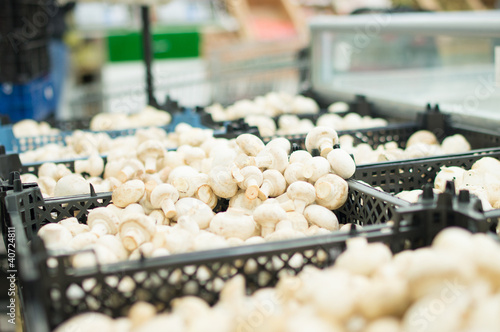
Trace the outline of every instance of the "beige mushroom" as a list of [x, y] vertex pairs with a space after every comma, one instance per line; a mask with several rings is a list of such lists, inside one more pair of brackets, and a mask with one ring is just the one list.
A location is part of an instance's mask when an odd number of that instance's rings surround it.
[[287, 194], [290, 199], [294, 202], [295, 208], [297, 212], [302, 213], [306, 207], [314, 202], [316, 197], [314, 186], [307, 182], [303, 181], [298, 181], [289, 185], [287, 189]]
[[58, 180], [54, 189], [54, 194], [56, 197], [67, 196], [79, 195], [84, 194], [90, 194], [90, 185], [88, 181], [84, 179], [81, 175], [74, 174], [66, 175]]
[[119, 181], [123, 183], [127, 181], [132, 179], [139, 178], [145, 173], [145, 169], [143, 165], [139, 160], [135, 159], [128, 159], [128, 160], [123, 163], [122, 162], [121, 169], [114, 177], [116, 177]]
[[54, 223], [50, 223], [41, 227], [37, 234], [43, 241], [46, 248], [50, 250], [63, 249], [67, 247], [73, 237], [71, 233], [67, 228], [62, 225]]
[[257, 167], [264, 169], [273, 169], [277, 170], [282, 173], [283, 173], [288, 165], [288, 156], [285, 150], [278, 146], [270, 146], [272, 147], [267, 147], [259, 152], [255, 158], [255, 163]]
[[79, 223], [77, 218], [73, 217], [69, 218], [67, 218], [60, 221], [59, 222], [59, 223], [70, 231], [73, 237], [77, 235], [82, 233], [87, 232], [90, 230], [88, 225], [83, 224]]
[[137, 155], [140, 160], [144, 162], [146, 173], [156, 173], [156, 165], [157, 159], [162, 158], [164, 153], [164, 149], [162, 145], [159, 141], [155, 140], [147, 140], [139, 145], [137, 149]]
[[97, 154], [92, 154], [88, 159], [82, 160], [75, 160], [75, 173], [87, 173], [92, 177], [96, 176], [100, 176], [103, 172], [104, 168], [104, 162], [102, 158]]
[[252, 134], [241, 134], [243, 135], [239, 135], [236, 139], [236, 142], [239, 147], [243, 152], [249, 156], [253, 156], [253, 157], [257, 156], [258, 153], [265, 148], [265, 145], [260, 138]]
[[255, 166], [248, 166], [241, 169], [242, 176], [244, 176], [244, 180], [237, 185], [241, 188], [245, 190], [245, 194], [248, 199], [253, 199], [257, 198], [259, 193], [259, 189], [263, 181], [263, 175], [261, 171]]
[[209, 206], [198, 199], [189, 197], [180, 199], [176, 202], [175, 207], [177, 211], [177, 216], [173, 218], [176, 220], [180, 217], [187, 216], [191, 218], [197, 222], [200, 229], [204, 229], [208, 227], [214, 215], [214, 213]]
[[325, 207], [331, 210], [335, 210], [339, 208], [344, 205], [347, 200], [348, 194], [348, 185], [346, 181], [338, 175], [334, 174], [327, 174], [318, 179], [314, 185], [316, 193], [316, 203]]
[[331, 166], [332, 171], [336, 174], [345, 179], [349, 179], [354, 175], [356, 168], [356, 164], [352, 158], [345, 150], [338, 148], [339, 149], [334, 149], [328, 154], [327, 158]]
[[130, 309], [128, 315], [129, 320], [130, 318], [131, 324], [131, 328], [135, 328], [141, 325], [151, 319], [155, 316], [157, 312], [155, 306], [149, 303], [143, 301], [139, 301], [134, 303]]
[[232, 174], [230, 168], [223, 166], [216, 166], [210, 170], [209, 175], [209, 184], [213, 191], [216, 195], [222, 198], [228, 199], [232, 197], [236, 194], [238, 190], [238, 186], [235, 179]]
[[213, 217], [210, 223], [210, 231], [215, 234], [223, 236], [227, 238], [235, 237], [240, 239], [245, 240], [253, 236], [256, 228], [256, 224], [252, 216], [247, 215], [244, 210], [235, 208], [228, 208], [226, 212], [219, 212]]
[[98, 207], [90, 210], [87, 220], [87, 224], [92, 232], [99, 237], [108, 234], [116, 234], [118, 231], [118, 226], [120, 221], [117, 215], [110, 209], [106, 207]]
[[316, 225], [323, 228], [327, 229], [331, 231], [338, 230], [339, 226], [338, 220], [335, 214], [330, 210], [320, 205], [310, 205], [305, 208], [304, 213], [305, 217], [311, 225]]
[[156, 186], [151, 193], [151, 205], [157, 209], [161, 208], [163, 211], [166, 218], [171, 218], [175, 217], [176, 213], [175, 204], [179, 198], [179, 194], [176, 188], [169, 184], [164, 183]]
[[285, 192], [287, 183], [282, 173], [276, 170], [267, 170], [263, 172], [263, 181], [258, 194], [259, 199], [265, 200], [269, 197], [276, 197], [283, 194]]
[[306, 180], [311, 183], [315, 183], [319, 178], [329, 173], [331, 167], [329, 161], [322, 157], [318, 156], [310, 159], [304, 163], [303, 169], [302, 173]]
[[124, 208], [131, 204], [139, 202], [143, 196], [145, 192], [145, 184], [140, 180], [129, 180], [116, 188], [112, 194], [112, 201], [116, 206]]
[[276, 224], [283, 220], [287, 220], [287, 214], [285, 210], [278, 204], [262, 204], [256, 208], [253, 214], [253, 217], [256, 223], [258, 223], [261, 227], [261, 236], [265, 238], [274, 231]]
[[431, 132], [427, 130], [419, 130], [411, 135], [408, 140], [405, 147], [409, 147], [413, 145], [418, 143], [422, 143], [430, 145], [434, 145], [438, 144], [438, 141], [435, 135]]
[[310, 153], [314, 149], [318, 149], [321, 156], [326, 157], [329, 152], [333, 150], [333, 146], [338, 143], [338, 137], [337, 133], [333, 128], [323, 127], [316, 127], [308, 133], [305, 140], [306, 148]]
[[134, 250], [142, 244], [151, 240], [151, 238], [155, 231], [155, 224], [153, 219], [145, 215], [136, 213], [137, 214], [130, 214], [124, 217], [124, 220], [120, 223], [119, 227], [119, 231], [120, 237], [125, 248], [130, 251]]

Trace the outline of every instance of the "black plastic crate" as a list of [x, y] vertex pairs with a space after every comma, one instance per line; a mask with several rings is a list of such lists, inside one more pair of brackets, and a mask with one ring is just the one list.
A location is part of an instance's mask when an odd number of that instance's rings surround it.
[[[362, 143], [368, 144], [374, 149], [381, 145], [392, 141], [397, 142], [400, 148], [405, 148], [407, 141], [412, 134], [419, 130], [429, 130], [429, 128], [414, 122], [408, 123], [390, 124], [385, 127], [363, 129], [343, 131], [338, 131], [338, 136], [349, 135], [353, 137], [355, 146]], [[456, 134], [462, 134], [469, 142], [471, 146], [471, 150], [500, 147], [500, 132], [493, 131], [471, 126], [452, 124], [444, 127], [435, 129], [434, 131], [437, 137], [440, 142], [448, 136]], [[280, 136], [288, 139], [300, 149], [305, 149], [305, 142], [306, 134], [301, 134], [297, 135], [288, 135]], [[264, 142], [268, 142], [275, 137], [263, 137]]]
[[420, 189], [427, 184], [433, 184], [436, 176], [442, 166], [457, 166], [469, 169], [474, 162], [486, 156], [492, 157], [500, 159], [500, 148], [494, 149], [480, 149], [473, 152], [454, 155], [440, 156], [402, 161], [386, 162], [375, 164], [370, 164], [358, 166], [354, 175], [355, 179], [363, 181], [374, 187], [381, 187], [384, 191], [394, 194], [408, 190]]
[[[302, 238], [278, 242], [271, 242], [260, 245], [235, 247], [117, 263], [88, 269], [73, 269], [70, 263], [72, 254], [48, 256], [39, 238], [34, 236], [42, 225], [75, 215], [81, 222], [85, 222], [87, 211], [92, 207], [108, 205], [111, 193], [99, 194], [93, 196], [85, 195], [69, 198], [44, 200], [36, 187], [17, 192], [11, 190], [6, 198], [11, 223], [16, 227], [17, 246], [26, 252], [17, 254], [25, 269], [20, 273], [22, 292], [40, 298], [32, 303], [41, 302], [48, 324], [52, 328], [75, 314], [91, 310], [101, 311], [116, 317], [125, 314], [130, 305], [139, 300], [145, 300], [153, 303], [161, 309], [167, 309], [171, 299], [185, 295], [198, 295], [213, 304], [217, 299], [222, 283], [238, 273], [244, 273], [249, 290], [275, 285], [279, 277], [284, 274], [297, 274], [306, 265], [312, 264], [321, 267], [331, 265], [336, 257], [344, 250], [346, 238], [360, 234], [355, 232], [335, 232], [330, 235]], [[385, 222], [396, 219], [396, 207], [410, 205], [355, 181], [349, 179], [349, 195], [347, 204], [336, 211], [340, 223], [350, 222], [365, 225], [363, 232], [372, 241], [383, 241], [391, 245], [394, 250], [421, 245], [423, 241], [417, 229], [397, 225], [397, 232]], [[126, 292], [122, 288], [124, 283], [132, 277], [134, 288]], [[76, 298], [70, 298], [69, 294], [81, 294]], [[31, 250], [26, 244], [31, 240]], [[96, 283], [89, 288], [89, 283]]]

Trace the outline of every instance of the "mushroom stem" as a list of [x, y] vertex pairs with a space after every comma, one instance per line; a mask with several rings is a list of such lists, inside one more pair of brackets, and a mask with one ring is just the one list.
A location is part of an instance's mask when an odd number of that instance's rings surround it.
[[231, 168], [231, 173], [236, 183], [238, 183], [244, 181], [244, 177], [242, 173], [241, 172], [240, 167], [239, 169], [236, 165]]
[[307, 204], [307, 202], [303, 200], [298, 199], [294, 199], [293, 202], [295, 207], [295, 211], [301, 213], [303, 213], [305, 208]]
[[134, 168], [130, 166], [126, 166], [117, 174], [117, 178], [122, 182], [125, 182], [131, 178], [135, 172], [136, 172]]
[[127, 250], [132, 251], [138, 248], [142, 243], [146, 242], [146, 239], [143, 233], [140, 229], [134, 228], [129, 228], [124, 233], [122, 238], [122, 242], [124, 246]]
[[146, 173], [151, 174], [155, 173], [157, 169], [156, 164], [156, 158], [152, 157], [147, 157], [144, 162], [145, 166]]
[[92, 227], [91, 232], [95, 233], [98, 237], [100, 237], [109, 233], [104, 221], [100, 222], [96, 220], [96, 224]]
[[196, 194], [197, 198], [206, 204], [214, 208], [217, 202], [217, 198], [212, 189], [208, 184], [204, 184], [206, 185], [201, 185]]
[[182, 192], [186, 192], [189, 190], [190, 184], [188, 179], [180, 177], [176, 178], [172, 181], [173, 186], [181, 193]]
[[332, 143], [328, 141], [324, 141], [326, 142], [323, 142], [319, 145], [320, 155], [325, 158], [326, 158], [327, 154], [333, 150], [333, 148]]
[[253, 179], [249, 179], [248, 182], [247, 188], [245, 192], [245, 196], [249, 199], [252, 199], [250, 200], [257, 198], [259, 194], [259, 185], [257, 181]]
[[263, 155], [257, 155], [254, 160], [257, 167], [262, 168], [269, 168], [273, 163], [273, 159], [271, 155], [267, 154]]
[[264, 238], [270, 234], [272, 234], [275, 230], [275, 224], [273, 223], [271, 224], [265, 224], [261, 225], [261, 236]]
[[175, 217], [177, 213], [176, 211], [175, 204], [172, 199], [164, 199], [162, 203], [161, 204], [161, 208], [163, 211], [165, 215], [165, 217], [170, 219]]
[[269, 197], [270, 194], [273, 189], [273, 187], [272, 183], [265, 181], [260, 188], [259, 195], [258, 193], [259, 199], [260, 199], [264, 201], [265, 200]]

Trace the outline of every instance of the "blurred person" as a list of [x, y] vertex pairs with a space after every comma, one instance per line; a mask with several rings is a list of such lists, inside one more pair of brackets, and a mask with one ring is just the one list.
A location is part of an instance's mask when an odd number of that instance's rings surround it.
[[68, 76], [69, 64], [69, 49], [64, 40], [64, 36], [67, 29], [66, 17], [69, 12], [73, 10], [75, 6], [75, 2], [68, 2], [58, 5], [59, 7], [49, 23], [48, 27], [49, 47], [49, 51], [51, 71], [50, 73], [54, 88], [54, 96], [56, 103], [56, 114], [58, 114], [61, 103], [65, 82]]

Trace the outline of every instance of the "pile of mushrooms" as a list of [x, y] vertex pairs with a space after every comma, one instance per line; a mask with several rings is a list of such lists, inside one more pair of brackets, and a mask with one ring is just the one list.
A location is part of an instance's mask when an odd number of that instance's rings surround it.
[[456, 134], [445, 138], [440, 145], [435, 133], [425, 130], [419, 130], [411, 135], [406, 143], [406, 149], [400, 148], [397, 142], [393, 141], [388, 142], [375, 149], [366, 143], [354, 145], [354, 138], [349, 135], [342, 135], [339, 139], [341, 147], [345, 150], [354, 155], [355, 160], [358, 165], [362, 164], [401, 160], [451, 154], [464, 153], [471, 150], [471, 146], [462, 134]]
[[68, 160], [82, 158], [97, 154], [98, 155], [124, 154], [128, 151], [137, 150], [143, 142], [153, 138], [161, 143], [164, 149], [170, 149], [175, 148], [190, 141], [199, 141], [207, 138], [213, 136], [213, 130], [207, 129], [194, 128], [185, 123], [179, 123], [173, 131], [167, 134], [164, 129], [157, 127], [141, 128], [136, 131], [134, 135], [117, 137], [112, 139], [109, 135], [103, 132], [99, 133], [88, 132], [79, 130], [74, 131], [71, 136], [65, 138], [65, 146], [57, 144], [48, 144], [36, 149], [19, 154], [22, 164], [45, 161]]
[[99, 313], [84, 313], [70, 319], [57, 328], [56, 332], [73, 331], [77, 326], [80, 331], [135, 331], [215, 331], [219, 332], [242, 331], [255, 331], [376, 332], [468, 332], [472, 331], [491, 332], [500, 330], [500, 245], [485, 234], [472, 234], [460, 228], [447, 228], [434, 239], [432, 246], [412, 251], [404, 251], [395, 255], [382, 243], [368, 244], [365, 238], [348, 239], [346, 251], [340, 255], [332, 267], [322, 270], [307, 265], [297, 276], [282, 276], [275, 288], [262, 288], [250, 296], [246, 295], [244, 276], [238, 275], [226, 283], [215, 306], [211, 307], [201, 299], [190, 295], [171, 301], [171, 313], [157, 313], [157, 309], [149, 303], [137, 302], [130, 310], [127, 317], [114, 319]]
[[[347, 112], [349, 108], [348, 104], [341, 102], [332, 103], [328, 108], [329, 113], [320, 116], [315, 123], [309, 119], [302, 119], [296, 114], [317, 114], [319, 111], [319, 107], [313, 99], [300, 95], [292, 95], [282, 92], [271, 92], [264, 96], [259, 96], [252, 100], [247, 99], [241, 100], [225, 108], [218, 104], [214, 104], [205, 108], [206, 112], [210, 114], [214, 121], [230, 121], [242, 118], [251, 126], [257, 126], [262, 137], [281, 135], [306, 134], [316, 126], [323, 126], [332, 128], [336, 130], [344, 130], [386, 126], [388, 121], [378, 118], [372, 118], [369, 116], [361, 116], [356, 113], [348, 113], [343, 117], [334, 113]], [[277, 125], [273, 118], [279, 116]]]
[[[196, 141], [189, 135], [190, 144], [183, 144], [175, 151], [165, 151], [154, 138], [143, 142], [136, 154], [132, 149], [124, 154], [110, 154], [104, 170], [104, 178], [99, 185], [112, 189], [112, 205], [91, 210], [88, 216], [87, 228], [80, 233], [69, 236], [66, 225], [75, 221], [64, 221], [42, 227], [39, 234], [48, 248], [77, 250], [114, 243], [118, 246], [117, 253], [101, 258], [106, 262], [119, 260], [153, 256], [245, 244], [251, 244], [328, 233], [341, 228], [333, 211], [342, 206], [347, 199], [348, 187], [346, 180], [355, 173], [355, 162], [343, 149], [333, 147], [339, 140], [334, 129], [316, 126], [306, 137], [307, 150], [290, 152], [290, 142], [283, 138], [274, 139], [265, 145], [260, 138], [251, 134], [243, 134], [232, 140], [212, 138]], [[54, 193], [75, 194], [89, 191], [88, 186], [77, 184], [76, 177], [84, 180], [80, 174], [66, 174], [68, 170], [59, 170], [57, 165], [49, 164], [40, 169], [46, 177], [53, 176]], [[227, 210], [216, 213], [212, 211], [221, 199], [230, 200]], [[98, 165], [94, 175], [102, 170], [102, 161], [92, 161], [80, 168], [89, 172], [91, 165]], [[84, 266], [93, 263], [82, 259], [75, 265]], [[106, 249], [96, 250], [99, 261]], [[321, 155], [313, 157], [310, 152], [317, 149]], [[60, 246], [61, 232], [66, 241]], [[111, 236], [116, 241], [108, 241]]]
[[[439, 193], [445, 191], [447, 181], [454, 181], [457, 193], [461, 190], [467, 190], [481, 199], [483, 210], [500, 209], [500, 161], [492, 157], [483, 157], [472, 164], [470, 171], [458, 166], [449, 166], [451, 167], [442, 166], [440, 170], [437, 174], [434, 181], [434, 190]], [[422, 190], [418, 189], [416, 190], [399, 192], [396, 196], [402, 199], [412, 202], [416, 202]]]
[[90, 123], [90, 130], [96, 131], [119, 130], [133, 128], [149, 127], [150, 126], [163, 126], [167, 125], [171, 122], [172, 118], [168, 112], [162, 111], [148, 105], [140, 112], [130, 114], [118, 113], [99, 113], [93, 117]]
[[35, 136], [56, 135], [61, 131], [59, 129], [53, 128], [46, 122], [42, 121], [43, 122], [38, 122], [34, 120], [30, 119], [26, 119], [18, 122], [12, 125], [12, 129], [14, 136], [18, 138], [25, 137]]
[[[93, 131], [100, 131], [117, 130], [155, 126], [163, 126], [167, 125], [171, 122], [172, 118], [169, 113], [159, 110], [151, 106], [147, 106], [141, 111], [133, 114], [113, 113], [100, 113], [94, 116], [91, 120], [89, 129]], [[15, 137], [32, 137], [39, 136], [56, 135], [60, 133], [59, 129], [53, 128], [46, 122], [40, 122], [30, 119], [26, 119], [15, 123], [12, 127], [13, 133]]]

